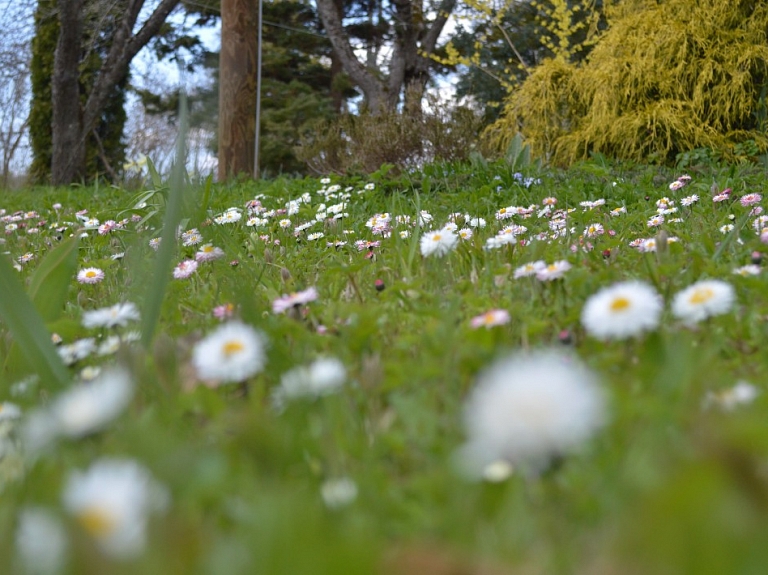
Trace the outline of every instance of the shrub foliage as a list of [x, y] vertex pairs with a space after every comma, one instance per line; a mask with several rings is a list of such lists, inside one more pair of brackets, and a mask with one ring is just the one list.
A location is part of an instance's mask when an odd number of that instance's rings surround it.
[[519, 130], [535, 152], [563, 166], [596, 152], [624, 159], [670, 161], [679, 153], [698, 148], [709, 148], [730, 159], [736, 146], [752, 139], [760, 151], [768, 148], [768, 138], [764, 135], [765, 112], [768, 12], [767, 3], [748, 0], [725, 2], [718, 0], [633, 0], [605, 7], [609, 28], [598, 38], [591, 54], [584, 63], [573, 63], [560, 55], [543, 62], [506, 101], [504, 115], [486, 133], [492, 146], [504, 149]]

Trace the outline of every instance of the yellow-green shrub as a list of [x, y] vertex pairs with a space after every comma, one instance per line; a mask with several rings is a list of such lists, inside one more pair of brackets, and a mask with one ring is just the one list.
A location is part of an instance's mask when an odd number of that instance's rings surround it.
[[509, 95], [503, 116], [486, 133], [493, 146], [504, 149], [519, 130], [536, 153], [558, 164], [568, 164], [588, 156], [593, 151], [624, 159], [644, 160], [650, 157], [661, 161], [673, 159], [678, 152], [699, 148], [712, 148], [727, 158], [732, 157], [734, 145], [753, 139], [761, 151], [768, 148], [763, 122], [768, 50], [768, 7], [765, 2], [738, 0], [727, 2], [723, 0], [632, 0], [606, 7], [609, 26], [583, 64], [574, 64], [559, 56], [540, 64], [519, 88]]

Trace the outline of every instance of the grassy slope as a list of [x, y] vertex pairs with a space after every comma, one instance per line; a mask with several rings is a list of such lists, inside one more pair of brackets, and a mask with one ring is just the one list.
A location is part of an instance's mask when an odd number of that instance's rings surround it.
[[[259, 230], [236, 224], [203, 226], [193, 215], [188, 227], [199, 226], [204, 238], [225, 250], [227, 258], [202, 267], [191, 279], [171, 282], [153, 347], [145, 354], [138, 348], [118, 354], [137, 374], [138, 391], [128, 411], [105, 432], [79, 441], [66, 441], [26, 470], [24, 479], [6, 484], [0, 514], [0, 533], [12, 533], [17, 510], [27, 505], [45, 505], [60, 514], [59, 492], [67, 473], [107, 454], [141, 460], [172, 493], [171, 511], [152, 522], [149, 550], [125, 572], [168, 573], [300, 573], [435, 572], [457, 566], [517, 566], [522, 573], [662, 573], [659, 563], [689, 573], [759, 572], [767, 557], [764, 461], [768, 450], [765, 395], [733, 414], [701, 409], [706, 392], [724, 390], [741, 378], [766, 389], [766, 277], [742, 277], [731, 274], [762, 247], [739, 202], [712, 205], [710, 187], [733, 187], [735, 197], [766, 188], [763, 176], [747, 169], [695, 174], [691, 185], [672, 195], [666, 186], [673, 178], [649, 168], [625, 173], [590, 164], [566, 173], [542, 174], [542, 183], [525, 189], [504, 166], [430, 168], [428, 177], [416, 173], [358, 195], [366, 181], [353, 181], [344, 222], [311, 228], [326, 235], [321, 240], [296, 242], [276, 221]], [[556, 345], [562, 329], [572, 332], [574, 350], [601, 375], [611, 397], [611, 423], [594, 441], [537, 480], [520, 473], [501, 484], [466, 482], [453, 471], [453, 454], [462, 441], [461, 404], [481, 368], [511, 349]], [[585, 335], [578, 322], [583, 302], [595, 291], [621, 279], [639, 278], [655, 285], [668, 301], [674, 293], [703, 277], [721, 278], [735, 285], [739, 303], [731, 313], [687, 330], [666, 311], [661, 330], [638, 341], [603, 344]], [[152, 253], [146, 242], [160, 233], [130, 225], [126, 231], [83, 239], [79, 262], [104, 268], [107, 279], [95, 286], [70, 285], [65, 321], [56, 326], [66, 343], [93, 333], [77, 324], [82, 312], [128, 299], [142, 306]], [[188, 362], [193, 342], [216, 326], [212, 307], [233, 302], [240, 317], [268, 334], [268, 369], [250, 382], [248, 395], [238, 386], [198, 387]], [[539, 204], [547, 195], [576, 210], [571, 217], [577, 234], [596, 221], [617, 234], [596, 239], [593, 251], [569, 249], [579, 238], [485, 252], [484, 241], [502, 227], [493, 217], [501, 206]], [[368, 260], [350, 244], [356, 239], [374, 240], [364, 222], [378, 211], [415, 216], [419, 209], [428, 210], [439, 228], [454, 211], [486, 218], [489, 226], [443, 259], [420, 257], [417, 228], [406, 239], [394, 234]], [[74, 221], [73, 211], [86, 208], [103, 222], [132, 204], [129, 192], [102, 187], [6, 195], [0, 208], [38, 211], [47, 222]], [[348, 368], [350, 382], [342, 394], [290, 404], [283, 414], [272, 409], [268, 396], [286, 370], [321, 355], [338, 356]], [[314, 180], [217, 187], [207, 217], [264, 193], [263, 205], [274, 209], [308, 191], [313, 197], [292, 224], [311, 220], [320, 201]], [[665, 228], [680, 239], [664, 256], [637, 253], [628, 242], [657, 233], [646, 226], [661, 196], [701, 195], [700, 203], [680, 212], [685, 221]], [[122, 572], [93, 549], [82, 530], [65, 517], [73, 543], [69, 566], [76, 573]], [[537, 259], [571, 261], [565, 280], [548, 284], [511, 279], [515, 267]], [[7, 234], [6, 249], [14, 258], [30, 251], [38, 256], [20, 272], [27, 279], [55, 234], [46, 225], [38, 235]], [[320, 296], [304, 319], [272, 314], [271, 303], [277, 296], [316, 285]], [[327, 510], [319, 493], [325, 479], [350, 476], [358, 487], [358, 498], [344, 509]], [[32, 410], [49, 396], [45, 382], [13, 398], [8, 389], [23, 369], [0, 380], [0, 397]], [[468, 319], [492, 308], [508, 309], [513, 321], [499, 328], [471, 330]], [[744, 226], [719, 250], [730, 213]], [[547, 229], [544, 219], [511, 220], [529, 227], [528, 236]], [[605, 208], [584, 212], [578, 202], [606, 198]], [[12, 556], [12, 537], [0, 539], [0, 557]], [[629, 213], [613, 219], [607, 211], [623, 204]], [[340, 249], [326, 248], [325, 241], [348, 240]], [[110, 254], [127, 250], [124, 261], [111, 261]], [[75, 367], [103, 363], [104, 358], [90, 358]], [[184, 247], [175, 261], [195, 252]], [[384, 281], [384, 291], [374, 289], [376, 278]], [[50, 206], [62, 203], [58, 217]]]

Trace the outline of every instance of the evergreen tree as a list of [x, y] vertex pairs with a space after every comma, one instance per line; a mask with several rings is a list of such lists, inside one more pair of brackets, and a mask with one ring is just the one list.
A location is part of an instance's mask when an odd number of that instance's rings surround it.
[[581, 63], [555, 57], [542, 63], [506, 101], [503, 117], [491, 128], [491, 140], [503, 150], [519, 130], [536, 153], [566, 165], [596, 152], [615, 157], [641, 161], [648, 159], [671, 162], [679, 153], [705, 147], [732, 159], [738, 146], [768, 150], [768, 139], [765, 134], [768, 51], [765, 41], [768, 24], [768, 4], [751, 0], [724, 2], [717, 0], [627, 0], [607, 10], [608, 30], [599, 36], [587, 60]]

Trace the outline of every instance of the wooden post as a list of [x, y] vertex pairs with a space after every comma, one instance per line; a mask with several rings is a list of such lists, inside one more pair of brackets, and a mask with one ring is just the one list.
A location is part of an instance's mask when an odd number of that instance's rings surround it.
[[220, 84], [219, 99], [218, 170], [218, 180], [222, 181], [242, 173], [254, 174], [254, 150], [255, 108], [257, 84], [258, 18], [258, 0], [221, 0], [221, 42], [219, 80]]

